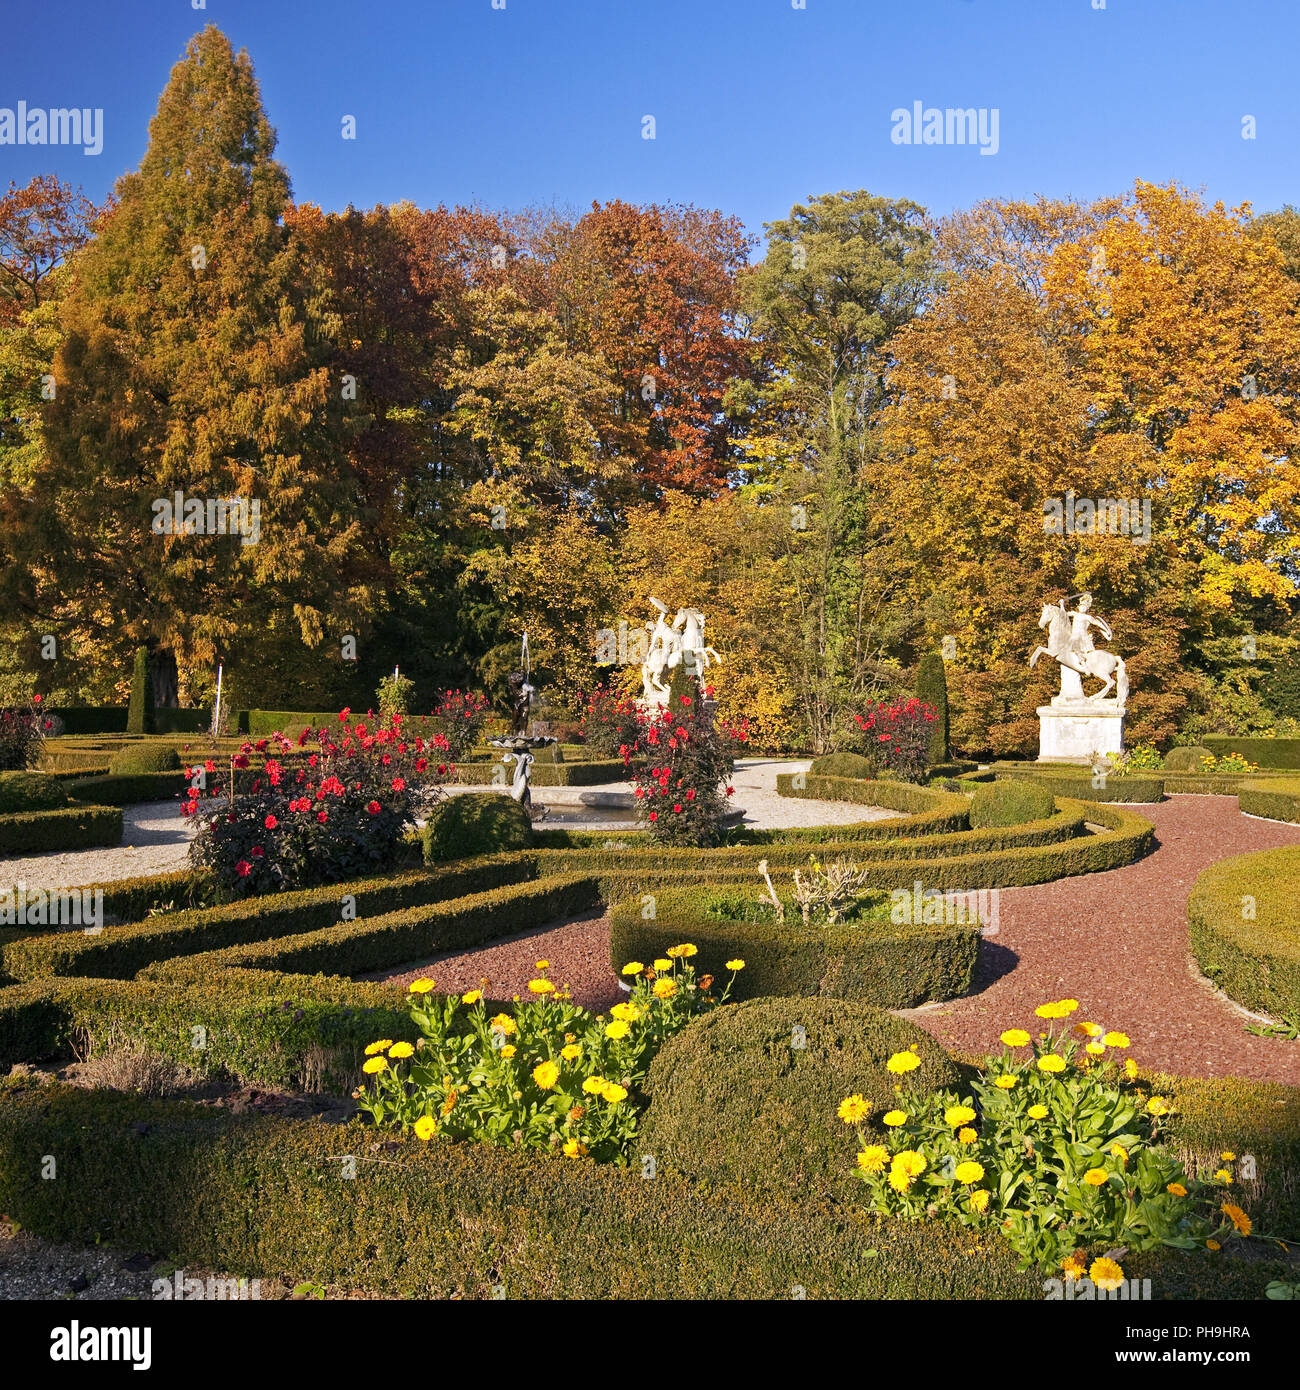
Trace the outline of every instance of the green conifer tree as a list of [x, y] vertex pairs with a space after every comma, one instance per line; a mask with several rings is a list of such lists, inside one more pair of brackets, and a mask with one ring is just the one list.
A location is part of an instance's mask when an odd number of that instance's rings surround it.
[[945, 665], [942, 657], [937, 653], [928, 653], [921, 658], [918, 669], [916, 691], [917, 698], [933, 707], [936, 712], [936, 718], [931, 726], [929, 752], [929, 764], [933, 766], [949, 761], [949, 715]]
[[155, 732], [155, 707], [153, 683], [151, 676], [149, 652], [146, 647], [138, 647], [135, 653], [127, 721], [127, 732], [134, 734], [150, 734]]

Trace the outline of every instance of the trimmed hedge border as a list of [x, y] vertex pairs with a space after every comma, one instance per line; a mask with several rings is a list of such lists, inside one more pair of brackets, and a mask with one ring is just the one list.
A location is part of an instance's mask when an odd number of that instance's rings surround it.
[[1049, 790], [1054, 796], [1099, 803], [1114, 802], [1125, 804], [1157, 803], [1162, 800], [1165, 792], [1164, 777], [1134, 776], [1107, 776], [1104, 786], [1094, 786], [1090, 775], [1058, 775], [1051, 773], [1038, 773], [1027, 767], [1010, 770], [994, 767], [996, 781], [1017, 779], [1033, 781]]
[[679, 942], [697, 945], [696, 969], [723, 981], [729, 976], [724, 963], [735, 956], [746, 960], [745, 969], [736, 976], [732, 997], [740, 1001], [767, 996], [827, 996], [865, 1001], [886, 1008], [903, 1009], [962, 996], [970, 986], [980, 942], [980, 924], [896, 925], [886, 922], [853, 922], [805, 927], [797, 915], [787, 913], [785, 922], [712, 918], [703, 912], [704, 894], [694, 888], [664, 890], [654, 894], [655, 917], [645, 920], [640, 899], [614, 904], [610, 914], [611, 965], [616, 974], [628, 961], [654, 959]]
[[[24, 1080], [5, 1083], [0, 1113], [0, 1207], [43, 1239], [157, 1251], [179, 1265], [218, 1268], [237, 1275], [309, 1280], [404, 1298], [480, 1298], [557, 1299], [784, 1299], [803, 1289], [807, 1298], [989, 1300], [1042, 1298], [1042, 1273], [1017, 1271], [1013, 1251], [997, 1236], [927, 1223], [885, 1222], [826, 1202], [713, 1192], [666, 1173], [647, 1183], [638, 1164], [624, 1169], [477, 1144], [429, 1143], [385, 1133], [383, 1161], [375, 1161], [376, 1131], [357, 1122], [340, 1126]], [[1176, 1252], [1125, 1259], [1126, 1275], [1151, 1278], [1162, 1298], [1259, 1297], [1270, 1278], [1288, 1277], [1282, 1264]], [[40, 1180], [42, 1156], [59, 1155], [60, 1182]], [[340, 1178], [339, 1155], [356, 1155], [356, 1178]]]
[[[415, 870], [383, 878], [353, 881], [204, 908], [185, 910], [114, 927], [92, 936], [81, 933], [44, 933], [0, 947], [0, 963], [11, 978], [22, 981], [54, 976], [128, 978], [155, 962], [310, 932], [340, 924], [343, 898], [351, 897], [358, 918], [426, 906], [534, 879], [536, 868], [523, 856], [495, 856], [435, 870]], [[183, 890], [187, 876], [175, 876], [177, 888]], [[145, 881], [154, 885], [167, 884], [165, 879]]]
[[1273, 782], [1243, 782], [1238, 791], [1239, 809], [1244, 813], [1269, 819], [1300, 823], [1300, 778]]
[[[1197, 878], [1188, 901], [1189, 934], [1193, 953], [1202, 971], [1235, 1000], [1250, 1009], [1277, 1016], [1300, 1013], [1300, 845], [1232, 857], [1208, 866]], [[1247, 918], [1245, 898], [1252, 899], [1253, 916]]]
[[164, 772], [106, 775], [85, 778], [71, 782], [69, 793], [74, 797], [104, 805], [121, 806], [178, 799], [187, 790], [189, 783], [184, 768]]
[[0, 816], [0, 856], [118, 846], [122, 837], [122, 812], [118, 808], [102, 805], [77, 805], [62, 809]]
[[962, 795], [901, 782], [815, 775], [809, 772], [777, 775], [777, 793], [782, 796], [820, 800], [844, 801], [903, 812], [903, 818], [844, 827], [816, 827], [813, 833], [823, 838], [840, 830], [851, 828], [859, 838], [888, 838], [914, 831], [937, 833], [969, 829], [969, 801]]
[[1201, 741], [1217, 758], [1233, 752], [1239, 753], [1249, 761], [1257, 763], [1262, 769], [1300, 770], [1300, 737], [1282, 737], [1266, 738], [1223, 735], [1207, 735]]

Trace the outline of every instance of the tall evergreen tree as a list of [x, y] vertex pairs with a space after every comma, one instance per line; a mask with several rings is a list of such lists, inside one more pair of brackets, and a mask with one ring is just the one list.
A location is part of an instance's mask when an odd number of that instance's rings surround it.
[[[283, 219], [291, 195], [248, 57], [212, 26], [192, 39], [161, 97], [142, 165], [118, 181], [115, 208], [76, 265], [76, 279], [63, 308], [64, 341], [54, 366], [57, 394], [45, 421], [47, 456], [32, 478], [20, 541], [33, 557], [31, 606], [107, 659], [137, 645], [147, 646], [158, 705], [177, 704], [178, 667], [203, 666], [237, 645], [238, 632], [292, 624], [310, 645], [319, 642], [331, 617], [350, 615], [368, 594], [356, 489], [338, 447], [344, 402], [322, 363], [329, 322]], [[220, 499], [248, 498], [244, 538], [228, 533], [170, 534], [164, 503], [178, 492], [203, 504], [206, 527]]]

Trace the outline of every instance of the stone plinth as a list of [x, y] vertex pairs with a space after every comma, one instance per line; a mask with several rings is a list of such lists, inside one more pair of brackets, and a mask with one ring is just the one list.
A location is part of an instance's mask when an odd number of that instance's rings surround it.
[[1110, 702], [1061, 700], [1058, 696], [1050, 705], [1037, 707], [1040, 724], [1040, 744], [1039, 761], [1091, 764], [1093, 754], [1120, 753], [1123, 749], [1123, 725], [1125, 708]]

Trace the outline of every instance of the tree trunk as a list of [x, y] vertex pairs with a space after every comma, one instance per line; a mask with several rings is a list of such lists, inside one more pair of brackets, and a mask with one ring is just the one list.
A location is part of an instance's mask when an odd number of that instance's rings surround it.
[[158, 647], [150, 655], [150, 672], [154, 695], [155, 708], [176, 708], [178, 704], [178, 670], [174, 652], [170, 647]]

